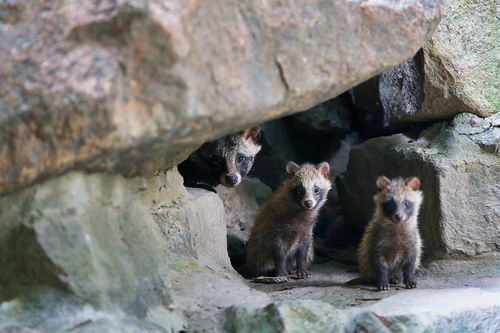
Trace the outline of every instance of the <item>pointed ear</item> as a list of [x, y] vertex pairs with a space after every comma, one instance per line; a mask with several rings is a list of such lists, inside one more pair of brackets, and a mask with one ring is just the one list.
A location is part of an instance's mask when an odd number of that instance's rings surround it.
[[255, 127], [248, 128], [243, 131], [243, 137], [247, 140], [251, 140], [255, 143], [256, 143], [260, 135], [261, 129], [261, 127], [259, 126], [253, 126]]
[[410, 189], [413, 191], [418, 191], [420, 188], [420, 182], [419, 178], [415, 177], [410, 177], [412, 178], [407, 178], [405, 181], [405, 185]]
[[289, 162], [288, 162], [286, 166], [286, 170], [287, 174], [292, 175], [296, 173], [300, 168], [300, 166], [295, 163], [291, 161]]
[[328, 179], [330, 174], [330, 168], [328, 163], [326, 162], [322, 162], [318, 164], [315, 167], [320, 173], [324, 178]]
[[381, 176], [377, 178], [376, 183], [378, 190], [380, 191], [386, 188], [390, 183], [390, 179], [384, 176]]

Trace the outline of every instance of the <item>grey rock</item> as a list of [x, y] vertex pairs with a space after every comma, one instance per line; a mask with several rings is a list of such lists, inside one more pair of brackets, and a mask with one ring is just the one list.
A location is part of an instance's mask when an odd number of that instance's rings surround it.
[[372, 197], [376, 192], [375, 179], [382, 174], [391, 177], [401, 176], [406, 177], [417, 176], [421, 179], [424, 196], [424, 200], [419, 217], [419, 227], [424, 243], [424, 253], [428, 256], [436, 257], [458, 255], [472, 256], [485, 252], [498, 251], [498, 240], [500, 236], [500, 209], [498, 203], [500, 191], [500, 155], [489, 152], [473, 141], [463, 128], [463, 119], [474, 119], [474, 115], [459, 115], [453, 123], [438, 123], [423, 131], [417, 140], [402, 134], [371, 139], [351, 150], [347, 172], [337, 183], [340, 197], [351, 221], [362, 231], [374, 210]]
[[384, 317], [377, 316], [374, 312], [365, 312], [356, 316], [350, 324], [346, 332], [350, 332], [354, 333], [356, 332], [385, 333], [391, 333], [390, 325], [390, 321]]
[[[158, 228], [153, 219], [148, 207], [141, 202], [138, 195], [141, 188], [148, 185], [144, 179], [127, 180], [120, 176], [97, 174], [89, 175], [73, 172], [8, 196], [0, 197], [0, 219], [2, 226], [0, 237], [1, 268], [0, 281], [4, 287], [20, 283], [25, 285], [46, 284], [71, 292], [82, 299], [97, 306], [113, 303], [137, 315], [145, 312], [149, 306], [161, 304], [168, 305], [171, 301], [166, 259], [163, 253], [164, 249]], [[177, 175], [178, 183], [182, 185], [182, 178]], [[185, 195], [179, 190], [178, 198]]]
[[498, 112], [493, 115], [489, 117], [490, 120], [492, 124], [492, 126], [499, 127], [500, 127], [500, 112]]
[[[500, 78], [498, 39], [500, 8], [495, 0], [475, 1], [458, 0], [445, 2], [443, 18], [431, 38], [416, 56], [387, 71], [367, 84], [354, 88], [355, 104], [365, 111], [364, 116], [375, 120], [375, 133], [380, 135], [395, 130], [407, 128], [413, 123], [449, 119], [460, 113], [472, 113], [484, 118], [496, 114], [500, 109], [500, 103], [498, 82]], [[368, 85], [378, 89], [378, 98], [374, 90], [365, 92]], [[363, 101], [368, 99], [368, 103]]]
[[[150, 332], [170, 332], [171, 329], [180, 330], [183, 326], [175, 326], [172, 321], [171, 325], [162, 327], [144, 318], [140, 319], [124, 316], [121, 312], [113, 310], [97, 310], [92, 306], [73, 296], [48, 287], [32, 287], [23, 289], [22, 293], [1, 303], [0, 312], [0, 332], [4, 333], [15, 332], [23, 333], [46, 332], [60, 333], [65, 332], [131, 332], [135, 333]], [[167, 311], [161, 310], [167, 315]]]
[[416, 123], [415, 116], [420, 112], [424, 97], [423, 84], [422, 53], [419, 51], [415, 56], [351, 89], [351, 94], [352, 100], [357, 110], [357, 122], [359, 123], [361, 132], [365, 137], [372, 137], [396, 133], [413, 127]]
[[500, 150], [500, 113], [486, 118], [482, 118], [469, 114], [461, 114], [454, 118], [454, 124], [460, 134], [468, 134], [469, 138], [489, 152], [496, 154], [498, 154]]
[[246, 261], [246, 243], [250, 235], [252, 225], [261, 205], [271, 196], [272, 190], [257, 178], [245, 177], [240, 185], [235, 188], [229, 188], [222, 186], [217, 186], [217, 192], [221, 199], [224, 205], [225, 217], [224, 217], [227, 229], [227, 247], [232, 266], [237, 268]]
[[232, 235], [246, 242], [250, 234], [250, 230], [256, 215], [261, 205], [270, 198], [272, 191], [269, 187], [256, 178], [246, 177], [238, 187], [234, 188], [229, 188], [218, 185], [217, 192], [224, 205], [226, 226], [228, 235]]
[[414, 290], [411, 297], [400, 294], [388, 297], [374, 304], [361, 308], [339, 310], [330, 304], [319, 301], [303, 300], [293, 300], [273, 303], [261, 308], [239, 306], [231, 307], [226, 310], [226, 330], [230, 332], [344, 332], [348, 333], [363, 332], [374, 332], [378, 333], [399, 332], [465, 332], [474, 331], [492, 333], [498, 331], [498, 312], [500, 306], [498, 289], [488, 289], [465, 288], [442, 291], [436, 290]]
[[343, 174], [347, 169], [348, 162], [349, 158], [349, 153], [352, 148], [357, 146], [357, 145], [361, 144], [362, 140], [358, 132], [352, 132], [347, 134], [341, 139], [339, 143], [335, 142], [330, 144], [327, 148], [324, 156], [324, 160], [330, 164], [330, 180], [334, 183], [335, 178]]
[[178, 155], [206, 141], [253, 124], [303, 110], [337, 95], [377, 73], [388, 69], [414, 54], [432, 34], [440, 18], [440, 0], [409, 0], [402, 3], [387, 0], [371, 2], [343, 0], [333, 3], [316, 0], [280, 3], [231, 1], [203, 3], [198, 1], [165, 3], [159, 0], [103, 0], [85, 4], [77, 0], [58, 2], [45, 0], [35, 3], [2, 1], [0, 19], [0, 76], [0, 192], [11, 191], [60, 174], [72, 168], [119, 172], [129, 176], [148, 173], [143, 170], [150, 160], [161, 157], [166, 167], [179, 163]]
[[408, 123], [408, 119], [412, 119], [417, 112], [420, 111], [424, 99], [423, 84], [424, 78], [421, 61], [421, 57], [418, 55], [381, 74], [379, 80], [379, 94], [382, 107], [384, 111], [383, 118], [383, 127], [396, 127], [398, 124], [401, 128], [402, 123]]
[[443, 11], [443, 18], [432, 37], [423, 47], [425, 80], [424, 87], [425, 100], [422, 109], [422, 118], [427, 118], [444, 113], [451, 113], [470, 112], [482, 117], [490, 116], [500, 110], [500, 101], [498, 93], [498, 84], [500, 77], [498, 42], [498, 32], [500, 25], [498, 18], [500, 8], [495, 0], [469, 2], [464, 0], [446, 2]]
[[386, 298], [368, 308], [379, 316], [383, 316], [392, 330], [403, 332], [409, 331], [414, 332], [463, 332], [474, 331], [492, 333], [498, 329], [498, 324], [500, 305], [498, 299], [500, 290], [496, 288], [483, 289], [475, 288], [458, 288], [446, 290], [415, 290], [411, 297], [405, 297], [399, 294]]
[[467, 135], [484, 133], [487, 130], [492, 126], [492, 121], [488, 118], [483, 118], [470, 114], [466, 113], [462, 113], [453, 118], [453, 124], [456, 131], [460, 134], [465, 134]]
[[[222, 307], [250, 299], [257, 304], [265, 304], [269, 299], [259, 292], [250, 290], [231, 267], [226, 246], [226, 228], [222, 200], [214, 193], [197, 189], [187, 191], [182, 184], [182, 178], [174, 168], [146, 177], [125, 178], [121, 175], [95, 174], [71, 172], [17, 192], [0, 197], [0, 292], [0, 323], [6, 330], [20, 326], [36, 330], [56, 332], [72, 328], [87, 332], [129, 331], [134, 332], [177, 331], [200, 327], [218, 330], [221, 325]], [[50, 291], [36, 289], [38, 285], [45, 285]], [[59, 303], [60, 308], [52, 306]]]
[[500, 127], [492, 127], [487, 130], [481, 133], [476, 134], [469, 137], [478, 144], [491, 152], [497, 153], [498, 155], [500, 144]]
[[337, 332], [341, 330], [345, 319], [341, 311], [338, 310], [329, 304], [317, 301], [305, 300], [299, 301], [288, 301], [277, 303], [273, 303], [263, 308], [254, 309], [246, 307], [233, 306], [226, 310], [226, 318], [225, 327], [227, 331], [234, 332], [260, 332], [264, 333], [281, 332], [312, 332]]

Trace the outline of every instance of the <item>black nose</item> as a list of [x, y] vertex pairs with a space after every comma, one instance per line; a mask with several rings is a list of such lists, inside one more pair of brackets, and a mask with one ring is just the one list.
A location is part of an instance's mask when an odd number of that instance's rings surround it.
[[403, 215], [398, 213], [394, 215], [394, 219], [399, 222], [400, 221], [402, 221], [403, 217]]
[[238, 176], [234, 174], [230, 174], [225, 176], [225, 181], [228, 183], [226, 184], [233, 186], [234, 184], [235, 186], [238, 181]]
[[304, 204], [306, 208], [312, 208], [313, 204], [313, 201], [311, 200], [308, 200], [304, 201]]

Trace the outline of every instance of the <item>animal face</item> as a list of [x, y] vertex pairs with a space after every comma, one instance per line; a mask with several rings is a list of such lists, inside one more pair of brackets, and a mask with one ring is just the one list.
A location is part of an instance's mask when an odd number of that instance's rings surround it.
[[227, 136], [216, 141], [215, 154], [210, 158], [211, 168], [222, 185], [229, 187], [237, 186], [241, 181], [243, 176], [249, 173], [254, 162], [255, 157], [262, 147], [256, 143], [260, 130], [258, 127], [253, 127], [239, 133]]
[[395, 223], [403, 223], [408, 221], [411, 217], [415, 216], [421, 201], [420, 182], [417, 177], [408, 178], [405, 180], [398, 178], [390, 180], [386, 176], [382, 176], [377, 179], [377, 186], [380, 192], [379, 193], [376, 200], [381, 207], [384, 215], [386, 217]]
[[288, 185], [290, 189], [291, 198], [303, 209], [308, 210], [312, 210], [323, 205], [327, 198], [327, 193], [331, 188], [331, 184], [328, 178], [329, 176], [329, 166], [326, 161], [316, 165], [306, 164], [300, 166], [290, 161], [285, 168], [289, 176]]

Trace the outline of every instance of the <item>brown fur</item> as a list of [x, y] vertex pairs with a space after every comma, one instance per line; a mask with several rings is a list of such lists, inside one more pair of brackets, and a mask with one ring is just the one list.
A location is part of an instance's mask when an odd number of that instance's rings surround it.
[[[286, 170], [289, 176], [260, 211], [255, 220], [247, 246], [247, 260], [246, 269], [250, 276], [256, 276], [274, 270], [273, 276], [287, 275], [288, 269], [292, 268], [294, 259], [297, 259], [297, 277], [302, 278], [308, 277], [307, 267], [313, 258], [312, 242], [313, 238], [312, 232], [315, 221], [321, 208], [326, 201], [328, 192], [332, 186], [328, 179], [329, 171], [328, 163], [324, 162], [317, 165], [306, 164], [299, 166], [292, 162], [288, 162]], [[281, 262], [286, 264], [286, 269], [278, 269], [280, 253], [283, 257]], [[316, 204], [308, 210], [306, 206], [309, 199]], [[305, 190], [300, 196], [295, 192], [299, 187]], [[313, 192], [316, 187], [320, 189], [321, 197]]]
[[[417, 287], [413, 276], [420, 263], [421, 249], [422, 244], [417, 225], [418, 213], [423, 197], [419, 189], [420, 185], [419, 179], [415, 177], [404, 180], [400, 178], [390, 180], [382, 176], [377, 179], [377, 185], [379, 192], [374, 196], [375, 206], [375, 212], [364, 233], [363, 238], [358, 250], [358, 258], [359, 270], [364, 280], [377, 283], [377, 290], [385, 290], [389, 288], [389, 282], [394, 283], [399, 282], [399, 276], [403, 271], [405, 287], [410, 288]], [[404, 203], [407, 201], [411, 202], [413, 209], [411, 214], [405, 211]], [[383, 205], [392, 200], [396, 207], [388, 207]], [[395, 216], [399, 214], [400, 221]]]

